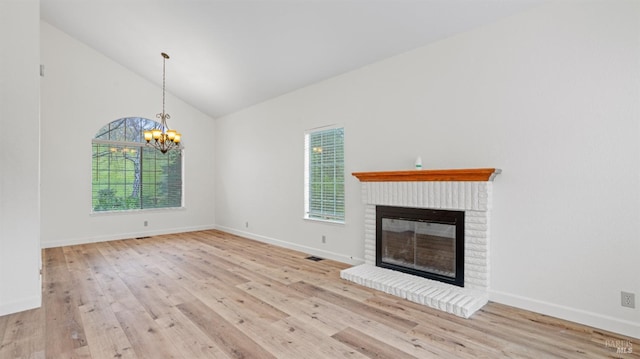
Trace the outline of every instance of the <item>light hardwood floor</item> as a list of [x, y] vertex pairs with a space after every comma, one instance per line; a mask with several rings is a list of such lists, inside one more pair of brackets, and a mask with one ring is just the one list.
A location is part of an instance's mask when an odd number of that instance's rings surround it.
[[[338, 272], [348, 266], [331, 260], [309, 261], [304, 254], [213, 230], [48, 249], [44, 250], [43, 308], [0, 317], [0, 358], [346, 358], [556, 358], [639, 358], [640, 341], [600, 330], [491, 302], [469, 319], [463, 319], [341, 280]], [[630, 347], [634, 353], [617, 353], [617, 346], [627, 351]]]

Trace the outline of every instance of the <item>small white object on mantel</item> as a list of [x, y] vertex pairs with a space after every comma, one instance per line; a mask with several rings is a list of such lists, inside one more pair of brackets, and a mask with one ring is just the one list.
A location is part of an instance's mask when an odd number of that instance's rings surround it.
[[418, 156], [415, 161], [415, 169], [418, 170], [422, 170], [422, 160], [421, 156]]

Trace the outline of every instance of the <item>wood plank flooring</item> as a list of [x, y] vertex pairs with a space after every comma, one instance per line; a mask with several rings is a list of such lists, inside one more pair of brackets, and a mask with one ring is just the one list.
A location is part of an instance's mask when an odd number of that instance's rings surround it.
[[316, 262], [305, 259], [306, 254], [211, 230], [187, 233], [73, 246], [43, 250], [43, 308], [0, 317], [0, 359], [33, 358], [369, 358], [640, 358], [640, 340], [627, 337], [491, 302], [469, 319], [460, 318], [341, 280], [338, 272], [348, 265], [329, 260]]

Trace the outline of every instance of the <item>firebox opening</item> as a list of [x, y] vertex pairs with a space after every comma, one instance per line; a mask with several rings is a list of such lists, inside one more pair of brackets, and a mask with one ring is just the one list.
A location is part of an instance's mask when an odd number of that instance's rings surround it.
[[376, 206], [376, 266], [419, 276], [458, 286], [464, 287], [464, 211], [456, 211], [386, 206]]

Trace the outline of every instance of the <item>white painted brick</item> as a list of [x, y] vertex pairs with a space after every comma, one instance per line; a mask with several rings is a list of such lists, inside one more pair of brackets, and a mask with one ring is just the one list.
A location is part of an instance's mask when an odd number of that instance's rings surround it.
[[469, 264], [465, 266], [465, 274], [467, 271], [471, 273], [474, 272], [478, 272], [484, 274], [488, 271], [488, 264], [486, 259], [476, 258], [472, 258], [472, 260], [470, 260]]
[[473, 243], [465, 243], [465, 250], [476, 252], [486, 252], [486, 245]]
[[486, 231], [470, 230], [465, 229], [465, 237], [468, 235], [472, 237], [482, 238], [486, 238], [487, 234], [487, 232]]
[[[359, 284], [405, 298], [414, 302], [434, 307], [467, 318], [487, 302], [489, 255], [488, 249], [490, 226], [490, 211], [492, 203], [492, 182], [362, 182], [362, 198], [365, 205], [364, 222], [364, 246], [365, 264], [342, 271], [341, 277]], [[450, 285], [411, 275], [375, 267], [375, 209], [376, 205], [455, 210], [465, 210], [465, 288]]]
[[486, 232], [487, 230], [487, 224], [485, 223], [469, 223], [465, 222], [465, 230], [469, 230]]
[[[486, 237], [480, 237], [471, 235], [467, 235], [467, 232], [465, 232], [465, 245], [468, 244], [472, 244], [481, 245], [486, 247], [486, 246], [488, 242], [488, 238]], [[467, 247], [466, 245], [465, 248]]]
[[[435, 308], [460, 316], [467, 318], [474, 312], [487, 302], [487, 296], [479, 291], [456, 287], [448, 288], [441, 283], [418, 277], [377, 267], [364, 264], [344, 270], [340, 273], [342, 278], [377, 289], [382, 290], [390, 294], [400, 295], [408, 300]], [[378, 279], [385, 278], [385, 281], [396, 277], [396, 285], [380, 285]], [[374, 280], [366, 278], [371, 276]], [[402, 277], [407, 277], [404, 279], [399, 279]]]

